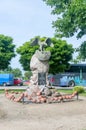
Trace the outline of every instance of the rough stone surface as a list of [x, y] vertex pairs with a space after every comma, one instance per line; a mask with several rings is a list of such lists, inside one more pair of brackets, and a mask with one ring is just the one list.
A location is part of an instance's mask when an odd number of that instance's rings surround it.
[[46, 73], [47, 76], [49, 69], [49, 61], [47, 60], [40, 60], [37, 58], [37, 54], [36, 53], [32, 56], [30, 64], [30, 68], [32, 72], [32, 75], [30, 81], [32, 86], [33, 85], [38, 85], [38, 73], [43, 73], [41, 72]]

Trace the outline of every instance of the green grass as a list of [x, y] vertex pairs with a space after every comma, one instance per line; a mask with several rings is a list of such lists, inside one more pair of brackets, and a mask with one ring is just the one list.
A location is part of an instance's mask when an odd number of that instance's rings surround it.
[[[56, 91], [64, 93], [69, 94], [73, 93], [73, 90], [70, 90], [60, 89]], [[86, 96], [86, 89], [85, 92], [79, 94], [79, 95], [84, 96]]]
[[58, 92], [67, 93], [71, 94], [73, 91], [74, 90], [69, 90], [63, 89], [59, 89], [57, 90]]
[[4, 90], [0, 90], [0, 94], [4, 93]]
[[[20, 92], [24, 92], [26, 90], [18, 89], [9, 89], [9, 91]], [[3, 94], [4, 93], [4, 89], [1, 89], [0, 92], [0, 94]]]
[[[56, 91], [61, 92], [66, 94], [70, 94], [73, 93], [73, 90], [63, 89], [59, 89]], [[20, 92], [24, 92], [26, 90], [18, 89], [11, 89], [13, 90], [8, 90], [11, 91]], [[86, 96], [86, 89], [85, 92], [84, 92], [79, 95], [83, 96]], [[1, 89], [0, 92], [0, 94], [4, 93], [4, 89]]]

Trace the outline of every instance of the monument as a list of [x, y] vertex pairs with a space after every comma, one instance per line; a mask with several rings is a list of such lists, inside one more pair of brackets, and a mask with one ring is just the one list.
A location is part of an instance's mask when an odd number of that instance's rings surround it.
[[38, 44], [39, 45], [39, 49], [35, 51], [35, 52], [31, 59], [30, 63], [30, 67], [32, 74], [32, 75], [30, 79], [30, 87], [34, 89], [37, 87], [38, 87], [42, 90], [46, 88], [48, 88], [49, 82], [47, 78], [49, 70], [49, 60], [51, 55], [50, 51], [46, 51], [45, 48], [46, 46], [50, 46], [53, 47], [53, 43], [51, 42], [50, 38], [48, 38], [44, 41], [41, 42], [38, 38], [35, 38], [34, 42], [33, 40], [31, 44], [33, 46], [34, 46]]

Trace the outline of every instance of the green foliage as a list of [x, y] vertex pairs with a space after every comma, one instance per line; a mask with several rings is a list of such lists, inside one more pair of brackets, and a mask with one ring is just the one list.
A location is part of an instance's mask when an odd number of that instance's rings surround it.
[[78, 58], [79, 56], [79, 59], [85, 60], [86, 58], [86, 41], [84, 41], [77, 50], [79, 53]]
[[[49, 61], [50, 67], [50, 73], [52, 73], [63, 72], [68, 66], [68, 62], [72, 59], [72, 55], [74, 50], [71, 44], [67, 44], [66, 41], [58, 40], [55, 38], [51, 38], [52, 42], [54, 45], [54, 47], [47, 47], [46, 50], [50, 50], [51, 52], [51, 57]], [[32, 56], [38, 48], [38, 46], [32, 46], [30, 45], [32, 40], [32, 38], [30, 41], [23, 44], [24, 45], [18, 48], [17, 49], [17, 53], [21, 54], [20, 55], [20, 62], [22, 65], [24, 69], [24, 70], [29, 71], [30, 71], [30, 61]], [[41, 38], [39, 37], [40, 40], [44, 40], [45, 38], [46, 37]]]
[[18, 68], [14, 68], [16, 69], [12, 69], [11, 72], [12, 73], [14, 74], [14, 77], [18, 78], [18, 77], [22, 78], [22, 73], [20, 69]]
[[15, 46], [16, 45], [12, 44], [13, 40], [12, 38], [7, 36], [1, 35], [0, 36], [0, 70], [2, 70], [6, 69], [9, 65], [12, 58], [16, 56], [15, 55], [14, 50]]
[[17, 78], [18, 77], [22, 78], [22, 71], [18, 68], [16, 68], [14, 69], [9, 66], [8, 68], [3, 71], [0, 71], [0, 73], [12, 73], [14, 76], [15, 77]]
[[50, 66], [50, 73], [56, 73], [63, 72], [69, 67], [69, 63], [68, 63], [72, 58], [72, 56], [74, 49], [73, 49], [71, 44], [67, 44], [65, 40], [63, 40], [63, 41], [59, 39], [58, 41], [56, 38], [52, 38], [52, 42], [54, 43], [54, 48], [52, 48], [50, 49], [51, 53], [51, 57], [49, 62]]
[[81, 38], [84, 35], [86, 35], [86, 0], [43, 0], [47, 5], [51, 6], [52, 10], [52, 14], [56, 15], [58, 16], [56, 21], [53, 22], [53, 27], [55, 27], [56, 31], [56, 36], [61, 37], [70, 37], [74, 35], [76, 32], [77, 34], [77, 38]]
[[19, 55], [20, 53], [21, 58], [20, 56], [20, 60], [19, 60], [22, 65], [24, 70], [27, 71], [29, 70], [30, 72], [30, 62], [31, 58], [34, 53], [37, 48], [38, 50], [38, 46], [32, 46], [30, 45], [32, 40], [33, 40], [32, 38], [29, 42], [25, 42], [23, 45], [18, 48], [16, 49], [18, 50], [16, 50]]
[[81, 93], [85, 92], [85, 90], [83, 86], [75, 86], [73, 89], [73, 91], [78, 91], [76, 92]]
[[26, 71], [24, 74], [24, 79], [26, 80], [30, 79], [31, 75], [32, 77], [32, 72], [30, 71]]
[[64, 13], [64, 12], [68, 7], [70, 4], [72, 0], [43, 0], [47, 5], [51, 6], [52, 10], [52, 14], [57, 14]]

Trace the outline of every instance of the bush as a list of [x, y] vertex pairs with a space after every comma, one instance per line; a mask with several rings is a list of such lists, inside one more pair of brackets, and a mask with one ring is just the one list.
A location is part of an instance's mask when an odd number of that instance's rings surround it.
[[77, 91], [79, 93], [83, 93], [85, 90], [83, 86], [75, 86], [73, 89], [73, 91]]

